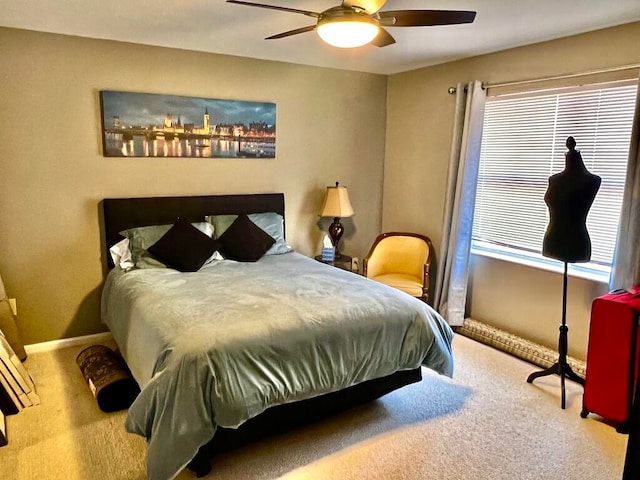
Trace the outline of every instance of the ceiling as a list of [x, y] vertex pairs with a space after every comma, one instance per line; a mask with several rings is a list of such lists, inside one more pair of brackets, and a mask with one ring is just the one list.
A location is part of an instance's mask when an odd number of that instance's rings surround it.
[[[599, 29], [640, 20], [640, 0], [389, 0], [382, 10], [423, 9], [477, 10], [475, 23], [464, 25], [399, 28], [387, 28], [398, 43], [382, 48], [367, 46], [346, 50], [328, 46], [313, 32], [275, 40], [263, 40], [267, 36], [313, 24], [315, 19], [300, 14], [228, 4], [223, 0], [76, 0], [1, 0], [0, 26], [216, 53], [383, 74], [391, 74], [468, 57]], [[340, 0], [256, 0], [261, 3], [319, 12], [339, 4]]]

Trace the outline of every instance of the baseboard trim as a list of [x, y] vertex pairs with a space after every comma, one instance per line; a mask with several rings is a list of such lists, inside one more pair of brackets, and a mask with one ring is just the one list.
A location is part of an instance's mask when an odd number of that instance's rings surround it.
[[31, 354], [41, 352], [51, 351], [69, 347], [88, 344], [113, 340], [112, 334], [109, 332], [100, 333], [63, 339], [50, 341], [27, 345], [24, 347], [27, 354]]

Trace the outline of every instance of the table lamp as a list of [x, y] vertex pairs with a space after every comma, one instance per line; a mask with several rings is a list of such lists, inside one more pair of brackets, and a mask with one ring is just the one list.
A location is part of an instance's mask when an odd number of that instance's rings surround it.
[[344, 232], [344, 228], [340, 222], [340, 218], [355, 215], [349, 199], [347, 188], [339, 185], [338, 181], [334, 186], [328, 186], [326, 190], [326, 194], [323, 206], [319, 214], [320, 217], [334, 217], [333, 223], [329, 227], [328, 232], [335, 249], [336, 258], [339, 257], [338, 244]]

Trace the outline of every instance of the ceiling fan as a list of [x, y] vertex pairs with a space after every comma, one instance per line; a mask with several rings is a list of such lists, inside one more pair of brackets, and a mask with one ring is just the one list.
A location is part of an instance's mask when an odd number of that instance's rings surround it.
[[379, 11], [388, 0], [343, 0], [341, 5], [328, 9], [319, 13], [305, 10], [249, 2], [238, 0], [227, 0], [227, 3], [270, 9], [300, 14], [318, 19], [316, 24], [299, 28], [271, 36], [265, 39], [278, 39], [316, 30], [319, 36], [326, 42], [337, 47], [346, 48], [358, 47], [369, 43], [378, 47], [384, 47], [395, 43], [393, 36], [386, 31], [384, 27], [407, 27], [444, 25], [473, 23], [477, 12], [471, 11], [437, 10], [411, 10]]

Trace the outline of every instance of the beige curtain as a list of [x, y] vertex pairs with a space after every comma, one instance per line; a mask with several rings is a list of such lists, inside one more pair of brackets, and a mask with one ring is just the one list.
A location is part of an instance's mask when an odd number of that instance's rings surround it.
[[629, 158], [619, 226], [611, 276], [609, 285], [611, 289], [629, 288], [635, 285], [640, 285], [640, 81], [639, 81], [634, 120], [629, 153]]
[[14, 315], [7, 297], [4, 285], [1, 276], [0, 279], [0, 330], [18, 357], [22, 361], [26, 359], [26, 353], [18, 331]]
[[466, 85], [458, 84], [456, 91], [456, 108], [446, 196], [443, 218], [442, 236], [435, 287], [434, 306], [451, 326], [462, 326], [465, 316], [471, 240], [482, 135], [486, 94], [480, 81], [474, 81]]

